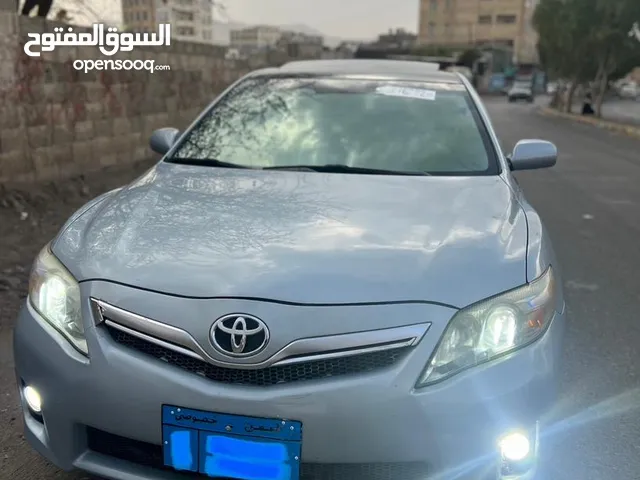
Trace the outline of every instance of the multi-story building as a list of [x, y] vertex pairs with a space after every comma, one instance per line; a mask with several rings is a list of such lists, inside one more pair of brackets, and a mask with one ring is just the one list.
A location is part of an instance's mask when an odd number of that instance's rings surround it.
[[298, 32], [284, 31], [281, 35], [276, 44], [281, 49], [287, 52], [289, 57], [298, 58], [321, 58], [324, 49], [323, 46], [324, 40], [322, 36], [309, 35]]
[[513, 48], [515, 60], [519, 63], [535, 63], [537, 55], [536, 49], [537, 35], [531, 24], [533, 12], [539, 0], [420, 0], [419, 25], [419, 43], [425, 45], [460, 46], [474, 45], [483, 46], [507, 46]]
[[396, 29], [395, 31], [391, 30], [385, 34], [379, 35], [375, 45], [382, 47], [392, 49], [404, 49], [402, 50], [410, 49], [414, 47], [417, 39], [416, 35], [403, 29]]
[[148, 31], [153, 32], [157, 30], [158, 24], [169, 23], [172, 27], [171, 35], [172, 39], [203, 43], [213, 43], [213, 0], [122, 0], [123, 18], [124, 23], [128, 29], [138, 32]]
[[232, 30], [230, 34], [230, 43], [232, 48], [235, 48], [242, 52], [250, 52], [258, 50], [262, 50], [275, 47], [282, 35], [282, 31], [277, 27], [265, 25], [257, 25], [257, 26], [236, 30]]
[[95, 23], [103, 23], [109, 26], [118, 27], [121, 25], [121, 7], [119, 3], [112, 0], [55, 0], [50, 11], [48, 18], [55, 19], [62, 10], [66, 13], [65, 18], [60, 20], [74, 25], [85, 26], [89, 26]]

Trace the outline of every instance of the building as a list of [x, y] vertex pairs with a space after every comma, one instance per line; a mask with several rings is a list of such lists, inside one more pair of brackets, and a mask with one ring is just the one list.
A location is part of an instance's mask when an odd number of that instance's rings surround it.
[[123, 22], [127, 29], [136, 32], [155, 32], [159, 24], [168, 23], [172, 25], [171, 35], [172, 39], [203, 43], [213, 43], [213, 0], [122, 0]]
[[410, 50], [415, 46], [417, 38], [416, 35], [403, 29], [398, 29], [394, 31], [392, 30], [385, 34], [379, 35], [376, 44], [381, 47], [392, 50]]
[[513, 49], [513, 60], [517, 63], [535, 63], [537, 59], [537, 35], [531, 24], [533, 12], [539, 0], [420, 0], [418, 41], [422, 45], [453, 46], [505, 46]]
[[285, 51], [290, 58], [306, 58], [313, 59], [322, 57], [324, 51], [323, 46], [324, 41], [322, 36], [309, 35], [297, 32], [285, 31], [280, 36], [276, 44], [277, 47]]
[[58, 13], [64, 10], [66, 13], [66, 17], [63, 21], [74, 25], [85, 26], [89, 26], [95, 23], [102, 23], [114, 27], [120, 27], [122, 23], [121, 20], [121, 4], [112, 0], [54, 0], [50, 13], [47, 18], [54, 19], [58, 16]]
[[250, 52], [272, 48], [275, 48], [282, 34], [281, 30], [276, 27], [265, 25], [257, 25], [257, 26], [230, 31], [230, 39], [231, 47], [237, 49], [242, 52]]

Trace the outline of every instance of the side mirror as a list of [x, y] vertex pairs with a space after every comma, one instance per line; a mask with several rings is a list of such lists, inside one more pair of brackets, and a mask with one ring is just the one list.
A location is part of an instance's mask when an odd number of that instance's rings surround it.
[[509, 159], [510, 161], [511, 170], [517, 171], [522, 170], [528, 170], [552, 167], [556, 164], [557, 158], [557, 148], [553, 143], [541, 140], [521, 140], [516, 145]]
[[155, 152], [162, 155], [166, 154], [171, 148], [179, 137], [180, 133], [178, 129], [172, 128], [162, 128], [154, 131], [150, 138], [150, 148]]

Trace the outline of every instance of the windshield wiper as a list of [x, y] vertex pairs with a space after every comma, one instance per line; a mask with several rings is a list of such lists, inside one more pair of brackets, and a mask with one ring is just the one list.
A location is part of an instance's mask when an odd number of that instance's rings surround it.
[[366, 174], [379, 175], [396, 175], [419, 176], [429, 176], [427, 172], [404, 171], [371, 168], [361, 167], [357, 167], [340, 164], [312, 165], [286, 165], [266, 167], [262, 168], [265, 170], [283, 170], [306, 171], [310, 171], [330, 173]]
[[168, 160], [171, 163], [186, 165], [207, 166], [229, 168], [247, 169], [251, 169], [254, 167], [227, 162], [222, 161], [214, 159], [202, 158], [172, 158]]

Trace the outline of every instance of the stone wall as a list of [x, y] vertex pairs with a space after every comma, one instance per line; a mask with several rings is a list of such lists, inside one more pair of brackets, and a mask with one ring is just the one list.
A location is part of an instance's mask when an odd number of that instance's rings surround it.
[[[51, 180], [98, 169], [103, 166], [133, 162], [152, 157], [147, 140], [154, 129], [167, 126], [185, 127], [227, 84], [260, 65], [224, 59], [224, 48], [213, 46], [172, 41], [170, 46], [134, 48], [133, 52], [120, 52], [112, 57], [104, 57], [96, 47], [58, 47], [52, 52], [43, 52], [40, 57], [27, 56], [23, 49], [28, 33], [53, 32], [53, 28], [64, 25], [40, 19], [18, 16], [12, 11], [0, 10], [0, 149], [0, 183]], [[170, 71], [132, 71], [94, 70], [88, 73], [73, 69], [73, 61], [79, 59], [107, 59], [155, 60], [156, 65], [169, 65]], [[84, 31], [80, 26], [75, 31]]]

